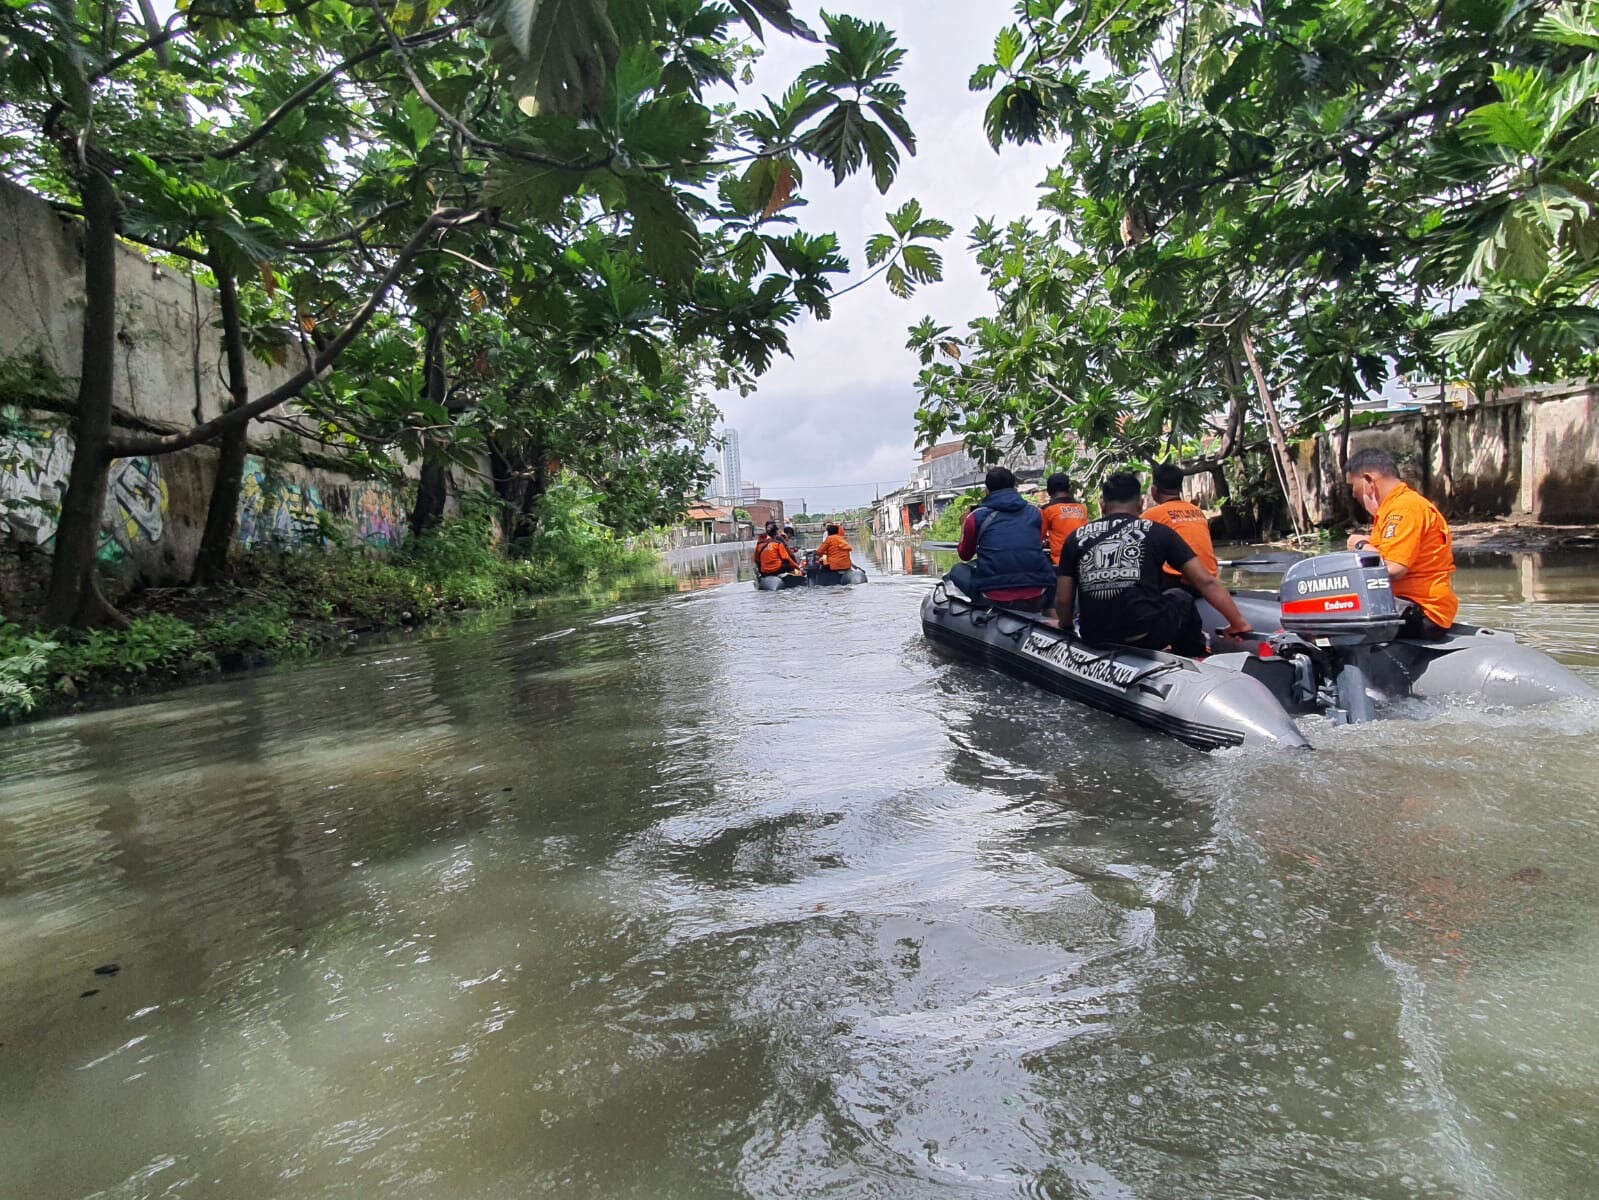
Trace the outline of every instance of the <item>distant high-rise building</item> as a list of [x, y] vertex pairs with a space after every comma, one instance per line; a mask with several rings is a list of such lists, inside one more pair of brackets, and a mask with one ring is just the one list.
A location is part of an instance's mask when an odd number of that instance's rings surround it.
[[725, 427], [722, 434], [723, 442], [721, 464], [720, 494], [725, 498], [736, 499], [741, 496], [742, 481], [739, 436], [737, 430]]
[[744, 502], [755, 501], [762, 499], [759, 485], [743, 482], [737, 494]]

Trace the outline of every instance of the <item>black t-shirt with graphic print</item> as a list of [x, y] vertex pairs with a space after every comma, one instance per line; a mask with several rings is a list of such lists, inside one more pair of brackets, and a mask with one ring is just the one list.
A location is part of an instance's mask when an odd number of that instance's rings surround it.
[[1121, 512], [1092, 521], [1073, 532], [1064, 544], [1058, 572], [1075, 580], [1079, 622], [1084, 639], [1109, 642], [1125, 640], [1128, 634], [1145, 631], [1163, 612], [1162, 593], [1167, 584], [1162, 568], [1167, 565], [1178, 571], [1196, 555], [1192, 549], [1172, 528]]

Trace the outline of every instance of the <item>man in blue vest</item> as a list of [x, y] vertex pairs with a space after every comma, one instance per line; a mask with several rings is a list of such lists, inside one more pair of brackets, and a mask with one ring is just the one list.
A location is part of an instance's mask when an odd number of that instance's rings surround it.
[[969, 597], [1025, 611], [1042, 611], [1046, 600], [1055, 590], [1056, 572], [1048, 554], [1042, 547], [1042, 517], [1040, 511], [1019, 495], [1013, 473], [1002, 466], [989, 469], [984, 482], [988, 493], [983, 502], [966, 516], [957, 552], [962, 562], [948, 573], [951, 581]]

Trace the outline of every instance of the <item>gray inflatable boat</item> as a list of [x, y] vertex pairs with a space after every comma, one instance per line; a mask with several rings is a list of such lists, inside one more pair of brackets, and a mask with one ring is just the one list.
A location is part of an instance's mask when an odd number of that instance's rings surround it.
[[[1204, 749], [1241, 745], [1309, 746], [1293, 717], [1321, 711], [1337, 722], [1360, 722], [1377, 718], [1383, 706], [1400, 697], [1465, 698], [1496, 705], [1532, 705], [1568, 698], [1599, 699], [1599, 693], [1567, 668], [1507, 633], [1456, 624], [1446, 639], [1432, 643], [1398, 637], [1401, 619], [1383, 562], [1374, 554], [1349, 552], [1308, 559], [1289, 567], [1280, 592], [1237, 592], [1234, 597], [1256, 632], [1247, 640], [1211, 636], [1215, 653], [1201, 660], [1124, 646], [1094, 647], [1030, 614], [974, 602], [946, 579], [934, 587], [921, 606], [924, 634], [937, 646], [1037, 684], [1049, 690], [1152, 728]], [[1200, 603], [1205, 628], [1220, 629], [1225, 623], [1214, 608]]]

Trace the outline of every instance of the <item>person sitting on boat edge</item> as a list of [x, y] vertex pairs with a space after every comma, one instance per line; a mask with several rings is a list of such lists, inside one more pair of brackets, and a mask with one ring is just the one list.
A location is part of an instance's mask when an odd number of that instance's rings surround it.
[[970, 597], [1026, 611], [1043, 611], [1047, 593], [1054, 583], [1054, 569], [1043, 547], [1041, 512], [1018, 493], [1014, 474], [1002, 466], [989, 469], [985, 478], [986, 498], [966, 516], [957, 552], [961, 562], [948, 573], [951, 582]]
[[1229, 593], [1204, 566], [1190, 546], [1169, 527], [1142, 518], [1141, 483], [1133, 473], [1116, 472], [1106, 478], [1102, 486], [1102, 517], [1073, 532], [1063, 548], [1056, 599], [1056, 615], [1062, 629], [1070, 630], [1075, 605], [1082, 638], [1092, 643], [1118, 643], [1194, 657], [1209, 652], [1194, 598], [1180, 588], [1165, 588], [1164, 567], [1171, 566], [1229, 622], [1223, 633], [1243, 637], [1251, 629]]
[[840, 526], [834, 523], [830, 523], [825, 526], [826, 536], [816, 551], [817, 562], [824, 569], [839, 573], [846, 572], [853, 568], [852, 548], [841, 532]]
[[753, 556], [758, 563], [760, 552], [767, 542], [779, 535], [779, 524], [774, 520], [768, 520], [765, 524], [763, 531], [757, 536]]
[[758, 543], [754, 556], [758, 571], [761, 576], [804, 573], [786, 543], [779, 534], [776, 521], [770, 521], [767, 526], [767, 536]]
[[[1141, 514], [1145, 519], [1170, 527], [1187, 543], [1211, 575], [1219, 574], [1219, 565], [1209, 527], [1209, 520], [1201, 509], [1183, 499], [1182, 490], [1184, 476], [1180, 468], [1172, 464], [1156, 465], [1151, 474], [1150, 498], [1154, 502]], [[1167, 584], [1185, 586], [1179, 572], [1168, 566], [1165, 570]]]
[[1050, 500], [1041, 508], [1044, 543], [1050, 554], [1052, 563], [1058, 566], [1066, 539], [1078, 528], [1087, 523], [1089, 516], [1086, 506], [1075, 499], [1070, 479], [1065, 473], [1058, 472], [1049, 476], [1046, 485]]
[[1405, 618], [1399, 636], [1434, 641], [1447, 637], [1458, 613], [1459, 601], [1450, 579], [1456, 568], [1449, 524], [1435, 505], [1400, 479], [1397, 464], [1389, 452], [1369, 447], [1351, 455], [1346, 466], [1346, 478], [1357, 502], [1375, 519], [1371, 534], [1351, 534], [1346, 544], [1350, 550], [1375, 550], [1385, 562], [1395, 597]]

